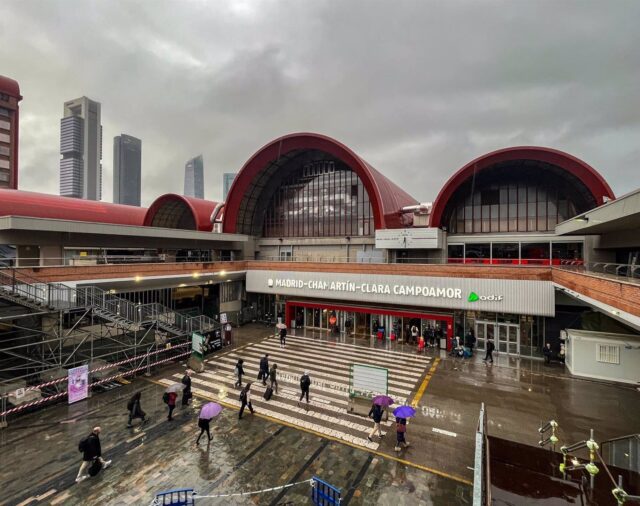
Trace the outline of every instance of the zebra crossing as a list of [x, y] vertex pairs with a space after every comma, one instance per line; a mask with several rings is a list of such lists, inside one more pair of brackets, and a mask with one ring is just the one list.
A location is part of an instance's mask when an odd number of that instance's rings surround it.
[[[213, 356], [206, 361], [206, 371], [192, 376], [192, 392], [235, 406], [240, 408], [239, 389], [234, 386], [236, 379], [234, 371], [237, 360], [243, 358], [245, 374], [242, 382], [252, 381], [252, 405], [257, 412], [288, 424], [319, 433], [370, 449], [378, 449], [378, 441], [370, 442], [367, 437], [372, 425], [370, 419], [348, 412], [350, 365], [356, 363], [383, 367], [389, 370], [389, 395], [394, 398], [396, 405], [405, 404], [431, 363], [432, 358], [401, 352], [364, 347], [353, 344], [326, 341], [300, 336], [288, 336], [286, 349], [280, 348], [279, 338], [271, 337], [221, 355]], [[269, 365], [278, 364], [278, 390], [268, 402], [262, 398], [265, 388], [257, 378], [260, 358], [269, 353]], [[311, 376], [310, 401], [298, 404], [300, 394], [299, 380], [304, 370]], [[181, 381], [182, 374], [176, 373], [159, 381], [166, 385]], [[382, 423], [384, 435], [392, 424], [390, 420]]]

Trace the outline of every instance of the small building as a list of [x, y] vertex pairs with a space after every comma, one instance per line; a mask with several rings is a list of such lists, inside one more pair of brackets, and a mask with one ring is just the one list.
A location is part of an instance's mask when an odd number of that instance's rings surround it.
[[640, 383], [640, 336], [636, 335], [568, 329], [566, 341], [566, 354], [565, 363], [572, 374], [581, 377], [635, 384]]

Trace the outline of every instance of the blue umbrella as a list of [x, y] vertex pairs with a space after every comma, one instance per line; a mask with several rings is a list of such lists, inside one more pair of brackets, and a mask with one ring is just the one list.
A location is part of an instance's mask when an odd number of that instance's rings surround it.
[[416, 411], [413, 407], [405, 405], [397, 407], [393, 412], [393, 415], [399, 418], [409, 418], [415, 416], [416, 412]]

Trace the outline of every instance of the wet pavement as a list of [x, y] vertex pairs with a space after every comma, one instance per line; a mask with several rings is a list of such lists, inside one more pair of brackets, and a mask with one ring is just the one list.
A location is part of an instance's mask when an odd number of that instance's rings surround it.
[[[149, 504], [155, 492], [181, 487], [194, 488], [199, 494], [251, 491], [306, 480], [315, 475], [343, 490], [343, 504], [420, 505], [470, 504], [475, 429], [481, 401], [487, 404], [489, 431], [492, 435], [536, 446], [538, 423], [554, 418], [559, 422], [561, 444], [584, 439], [594, 427], [597, 441], [639, 431], [640, 411], [639, 393], [633, 388], [572, 378], [559, 366], [501, 356], [492, 367], [478, 359], [452, 359], [433, 349], [417, 360], [404, 361], [423, 372], [405, 378], [392, 372], [392, 387], [408, 393], [410, 400], [419, 397], [417, 417], [410, 422], [407, 438], [413, 445], [398, 455], [393, 451], [395, 435], [391, 426], [387, 436], [370, 446], [358, 426], [370, 427], [370, 420], [336, 412], [344, 399], [330, 391], [316, 391], [315, 407], [312, 388], [312, 411], [326, 415], [322, 421], [309, 420], [308, 426], [298, 428], [283, 417], [306, 419], [307, 415], [296, 411], [291, 397], [297, 388], [282, 381], [280, 404], [261, 405], [261, 396], [254, 395], [257, 414], [239, 419], [233, 405], [237, 394], [227, 385], [228, 363], [237, 354], [245, 354], [251, 373], [259, 353], [270, 347], [294, 376], [297, 367], [315, 367], [316, 379], [324, 379], [327, 385], [340, 383], [345, 360], [401, 358], [403, 353], [418, 357], [413, 346], [395, 342], [391, 347], [364, 338], [335, 339], [322, 334], [306, 333], [290, 340], [289, 355], [280, 355], [279, 347], [266, 338], [271, 329], [248, 325], [234, 338], [234, 348], [213, 356], [207, 370], [213, 376], [195, 375], [193, 407], [177, 409], [174, 422], [166, 422], [166, 406], [161, 402], [162, 386], [157, 383], [182, 373], [184, 364], [162, 370], [153, 378], [136, 378], [133, 383], [70, 406], [61, 404], [21, 417], [0, 432], [0, 504]], [[78, 485], [74, 481], [80, 463], [77, 442], [98, 424], [104, 429], [101, 437], [104, 457], [113, 460], [113, 466]], [[310, 504], [308, 483], [286, 489], [243, 498], [203, 499], [203, 504]], [[197, 414], [202, 403], [219, 395], [222, 386], [228, 393], [223, 412], [212, 424], [213, 442], [196, 446]], [[134, 390], [142, 390], [142, 403], [151, 420], [145, 426], [126, 429], [126, 402]], [[334, 425], [333, 418], [343, 418], [342, 428]], [[352, 439], [340, 439], [340, 432]]]

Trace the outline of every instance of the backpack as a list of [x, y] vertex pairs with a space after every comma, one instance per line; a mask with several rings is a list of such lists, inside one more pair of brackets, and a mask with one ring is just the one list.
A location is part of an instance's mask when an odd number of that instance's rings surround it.
[[79, 452], [85, 452], [86, 449], [88, 444], [88, 436], [80, 440], [78, 447]]
[[169, 402], [169, 394], [168, 392], [164, 392], [162, 399], [165, 404], [168, 404]]
[[245, 402], [246, 400], [246, 390], [242, 389], [240, 393], [239, 399], [241, 402]]
[[300, 380], [300, 385], [302, 389], [308, 389], [311, 383], [309, 376], [305, 375], [303, 375]]
[[237, 377], [239, 374], [239, 369], [238, 365], [236, 365], [234, 371], [234, 373]]

